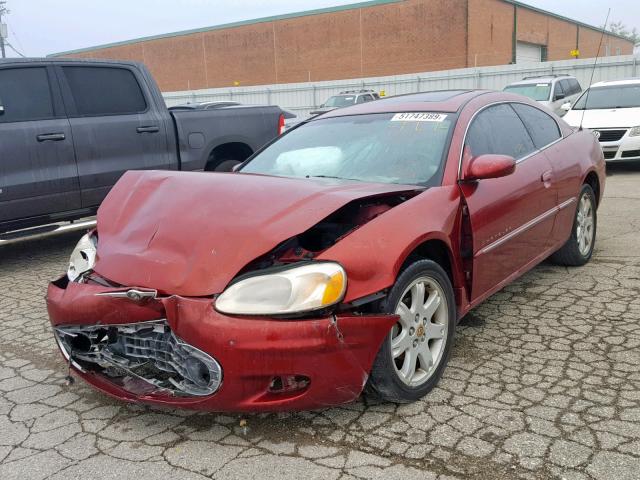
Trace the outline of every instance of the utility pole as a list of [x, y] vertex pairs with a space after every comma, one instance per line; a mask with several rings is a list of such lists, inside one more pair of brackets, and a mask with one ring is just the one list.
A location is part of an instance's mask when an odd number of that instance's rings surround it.
[[5, 47], [5, 36], [7, 32], [7, 28], [2, 22], [2, 18], [3, 14], [7, 14], [8, 10], [5, 6], [7, 1], [3, 0], [0, 0], [0, 52], [2, 58], [6, 58]]

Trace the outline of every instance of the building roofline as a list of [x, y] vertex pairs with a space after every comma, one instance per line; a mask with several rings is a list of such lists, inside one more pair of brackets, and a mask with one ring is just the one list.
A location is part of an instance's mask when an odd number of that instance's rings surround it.
[[[142, 42], [188, 35], [193, 34], [238, 27], [256, 24], [302, 17], [358, 9], [402, 2], [406, 0], [369, 0], [362, 2], [284, 14], [234, 22], [212, 26], [142, 37], [77, 49], [50, 54], [46, 57], [54, 57], [87, 52], [109, 48], [134, 44]], [[599, 32], [603, 32], [603, 29], [548, 11], [538, 8], [516, 0], [500, 0], [506, 3], [549, 16]], [[628, 38], [605, 30], [606, 34], [631, 42]]]
[[[500, 0], [506, 3], [513, 5], [519, 8], [523, 8], [546, 15], [586, 28], [599, 32], [603, 32], [603, 28], [594, 26], [583, 22], [548, 11], [516, 0]], [[610, 36], [616, 37], [629, 42], [629, 43], [633, 43], [633, 41], [626, 37], [610, 31], [604, 30], [604, 33]]]
[[231, 28], [294, 18], [337, 12], [403, 2], [405, 0], [370, 0], [349, 4], [304, 11], [295, 12], [234, 22], [212, 26], [185, 30], [163, 34], [153, 35], [77, 49], [54, 53], [47, 55], [47, 57], [52, 57], [87, 52], [114, 47], [134, 44], [141, 42], [187, 35]]

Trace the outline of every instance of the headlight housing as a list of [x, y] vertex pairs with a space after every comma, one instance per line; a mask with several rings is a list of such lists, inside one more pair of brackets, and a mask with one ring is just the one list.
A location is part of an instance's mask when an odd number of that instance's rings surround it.
[[347, 285], [346, 271], [337, 263], [333, 262], [313, 262], [242, 279], [228, 287], [217, 299], [215, 303], [215, 308], [222, 313], [242, 315], [278, 315], [310, 312], [333, 306], [341, 301], [344, 297]]
[[78, 242], [76, 246], [70, 255], [69, 264], [67, 272], [67, 276], [70, 281], [75, 281], [84, 273], [93, 269], [95, 262], [97, 247], [97, 235], [93, 231], [84, 235]]
[[636, 126], [632, 128], [631, 128], [629, 132], [629, 136], [640, 136], [640, 126]]

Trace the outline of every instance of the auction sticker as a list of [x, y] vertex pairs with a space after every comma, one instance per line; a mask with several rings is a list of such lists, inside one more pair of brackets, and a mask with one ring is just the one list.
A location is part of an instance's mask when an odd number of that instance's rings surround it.
[[414, 113], [397, 113], [392, 117], [391, 121], [399, 121], [422, 122], [441, 122], [446, 119], [447, 115], [439, 113], [424, 112]]

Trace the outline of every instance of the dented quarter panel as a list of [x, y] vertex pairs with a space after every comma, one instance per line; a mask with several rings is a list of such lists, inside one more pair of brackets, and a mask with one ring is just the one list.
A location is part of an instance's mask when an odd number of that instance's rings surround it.
[[200, 296], [219, 293], [245, 265], [274, 248], [278, 244], [306, 230], [339, 208], [356, 199], [388, 193], [415, 190], [415, 186], [334, 181], [325, 179], [300, 179], [260, 176], [250, 174], [169, 172], [153, 171], [131, 171], [126, 173], [110, 193], [98, 211], [100, 246], [95, 267], [97, 273], [118, 284], [154, 288], [161, 292], [186, 296]]

